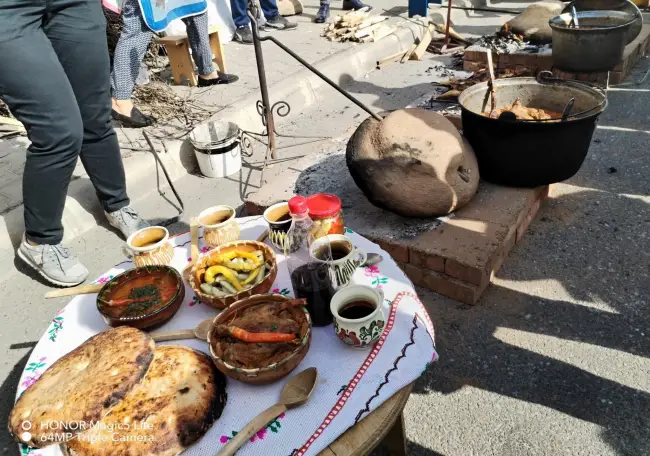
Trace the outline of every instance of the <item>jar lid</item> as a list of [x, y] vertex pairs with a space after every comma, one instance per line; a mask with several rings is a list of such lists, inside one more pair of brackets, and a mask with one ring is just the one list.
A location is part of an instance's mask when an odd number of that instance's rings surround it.
[[333, 216], [341, 210], [342, 204], [340, 199], [336, 196], [331, 194], [319, 193], [310, 196], [306, 199], [310, 214], [314, 217], [321, 218]]
[[290, 199], [288, 203], [290, 214], [294, 215], [303, 214], [309, 210], [308, 204], [306, 198], [302, 196], [295, 196]]

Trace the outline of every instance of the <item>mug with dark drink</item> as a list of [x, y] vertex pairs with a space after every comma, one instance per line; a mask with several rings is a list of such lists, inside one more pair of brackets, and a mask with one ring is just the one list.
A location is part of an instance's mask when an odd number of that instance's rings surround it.
[[[330, 302], [335, 291], [332, 270], [327, 263], [313, 259], [310, 254], [310, 246], [315, 240], [314, 225], [309, 215], [309, 211], [305, 197], [297, 196], [291, 199], [288, 204], [292, 220], [291, 225], [287, 233], [284, 245], [287, 264], [290, 275], [295, 297], [307, 299], [307, 308], [309, 312], [314, 326], [326, 326], [332, 322], [332, 315], [330, 309]], [[323, 248], [322, 254], [327, 258], [331, 258], [331, 253], [328, 246]]]
[[384, 296], [381, 290], [362, 285], [351, 285], [337, 291], [331, 301], [330, 307], [334, 320], [334, 330], [337, 336], [341, 341], [354, 348], [368, 348], [379, 339], [385, 327], [385, 318], [382, 308]]
[[329, 265], [334, 275], [335, 281], [335, 288], [338, 289], [347, 285], [351, 282], [352, 277], [357, 268], [366, 262], [367, 258], [367, 254], [361, 249], [355, 247], [350, 238], [343, 235], [328, 235], [315, 240], [310, 247], [310, 255], [318, 262]]

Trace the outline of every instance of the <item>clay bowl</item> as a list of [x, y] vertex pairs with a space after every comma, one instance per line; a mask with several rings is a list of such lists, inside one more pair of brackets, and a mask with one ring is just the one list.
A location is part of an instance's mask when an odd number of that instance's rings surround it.
[[[250, 297], [257, 294], [266, 293], [270, 290], [277, 275], [277, 266], [276, 257], [271, 247], [261, 242], [245, 240], [241, 240], [228, 243], [215, 248], [200, 257], [192, 268], [189, 280], [190, 285], [201, 302], [216, 309], [225, 309], [230, 305], [242, 299]], [[207, 268], [207, 262], [211, 255], [216, 255], [226, 253], [237, 249], [241, 249], [251, 252], [258, 250], [263, 250], [267, 270], [264, 279], [258, 284], [247, 290], [226, 296], [220, 297], [215, 296], [204, 293], [200, 288], [200, 282], [197, 277], [199, 271]]]
[[[179, 309], [185, 297], [185, 288], [182, 277], [177, 270], [172, 267], [161, 265], [139, 267], [129, 270], [113, 278], [102, 287], [97, 297], [97, 307], [105, 322], [112, 327], [126, 325], [141, 329], [146, 329], [156, 327], [165, 323], [173, 317]], [[162, 280], [169, 292], [170, 296], [165, 296], [162, 303], [155, 305], [148, 309], [129, 309], [119, 315], [108, 305], [108, 301], [119, 299], [125, 295], [125, 287], [129, 290], [150, 284], [157, 279]]]
[[295, 369], [306, 355], [310, 347], [312, 330], [312, 321], [306, 308], [301, 307], [303, 318], [300, 336], [301, 341], [294, 351], [279, 362], [260, 368], [247, 368], [234, 366], [223, 360], [217, 342], [220, 337], [216, 332], [217, 325], [229, 323], [236, 314], [241, 315], [244, 310], [262, 303], [273, 302], [280, 304], [290, 299], [280, 294], [267, 294], [265, 295], [257, 295], [238, 301], [219, 314], [213, 322], [207, 338], [211, 356], [218, 370], [230, 377], [247, 384], [265, 384], [274, 382], [286, 376]]

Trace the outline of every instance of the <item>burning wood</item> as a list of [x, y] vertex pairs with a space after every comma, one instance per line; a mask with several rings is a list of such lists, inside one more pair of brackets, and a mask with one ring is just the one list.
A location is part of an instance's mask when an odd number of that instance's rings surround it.
[[[487, 81], [489, 78], [489, 74], [487, 69], [480, 69], [467, 78], [465, 79], [459, 79], [452, 77], [445, 81], [438, 83], [439, 85], [450, 89], [438, 96], [431, 101], [438, 99], [443, 100], [447, 100], [455, 98], [464, 90], [476, 84]], [[528, 68], [520, 66], [515, 68], [507, 68], [501, 72], [497, 71], [495, 75], [497, 79], [515, 77], [534, 76], [533, 72]]]
[[333, 22], [328, 25], [320, 36], [326, 37], [329, 41], [346, 42], [344, 41], [363, 42], [368, 42], [377, 41], [393, 32], [393, 28], [382, 23], [389, 17], [377, 16], [370, 16], [368, 7], [362, 9], [340, 16], [336, 16]]

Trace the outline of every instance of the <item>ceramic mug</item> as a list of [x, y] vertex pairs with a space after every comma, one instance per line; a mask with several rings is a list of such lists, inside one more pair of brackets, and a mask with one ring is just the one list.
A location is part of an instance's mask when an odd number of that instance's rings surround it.
[[263, 215], [266, 222], [269, 226], [268, 238], [271, 244], [277, 249], [282, 252], [284, 251], [284, 244], [286, 240], [286, 234], [291, 225], [292, 219], [289, 211], [288, 202], [285, 201], [272, 205], [265, 210]]
[[203, 229], [203, 238], [205, 243], [211, 247], [216, 247], [223, 244], [234, 241], [239, 239], [240, 233], [240, 228], [236, 218], [236, 210], [230, 206], [224, 205], [207, 208], [199, 214], [198, 220], [199, 224]]
[[169, 242], [169, 233], [166, 228], [159, 226], [151, 226], [139, 230], [129, 236], [123, 249], [124, 254], [133, 261], [136, 266], [169, 265], [173, 259], [174, 253], [173, 245]]
[[[315, 240], [310, 247], [310, 255], [317, 261], [329, 264], [332, 268], [336, 281], [335, 288], [345, 287], [349, 284], [356, 269], [367, 261], [367, 253], [361, 249], [355, 247], [351, 239], [343, 235], [333, 234], [324, 236]], [[331, 251], [331, 259], [327, 259], [330, 255]]]
[[384, 298], [383, 291], [363, 285], [351, 285], [337, 291], [331, 299], [330, 306], [334, 321], [334, 330], [338, 338], [346, 344], [354, 348], [364, 349], [369, 347], [379, 339], [385, 327], [385, 317], [382, 309]]

